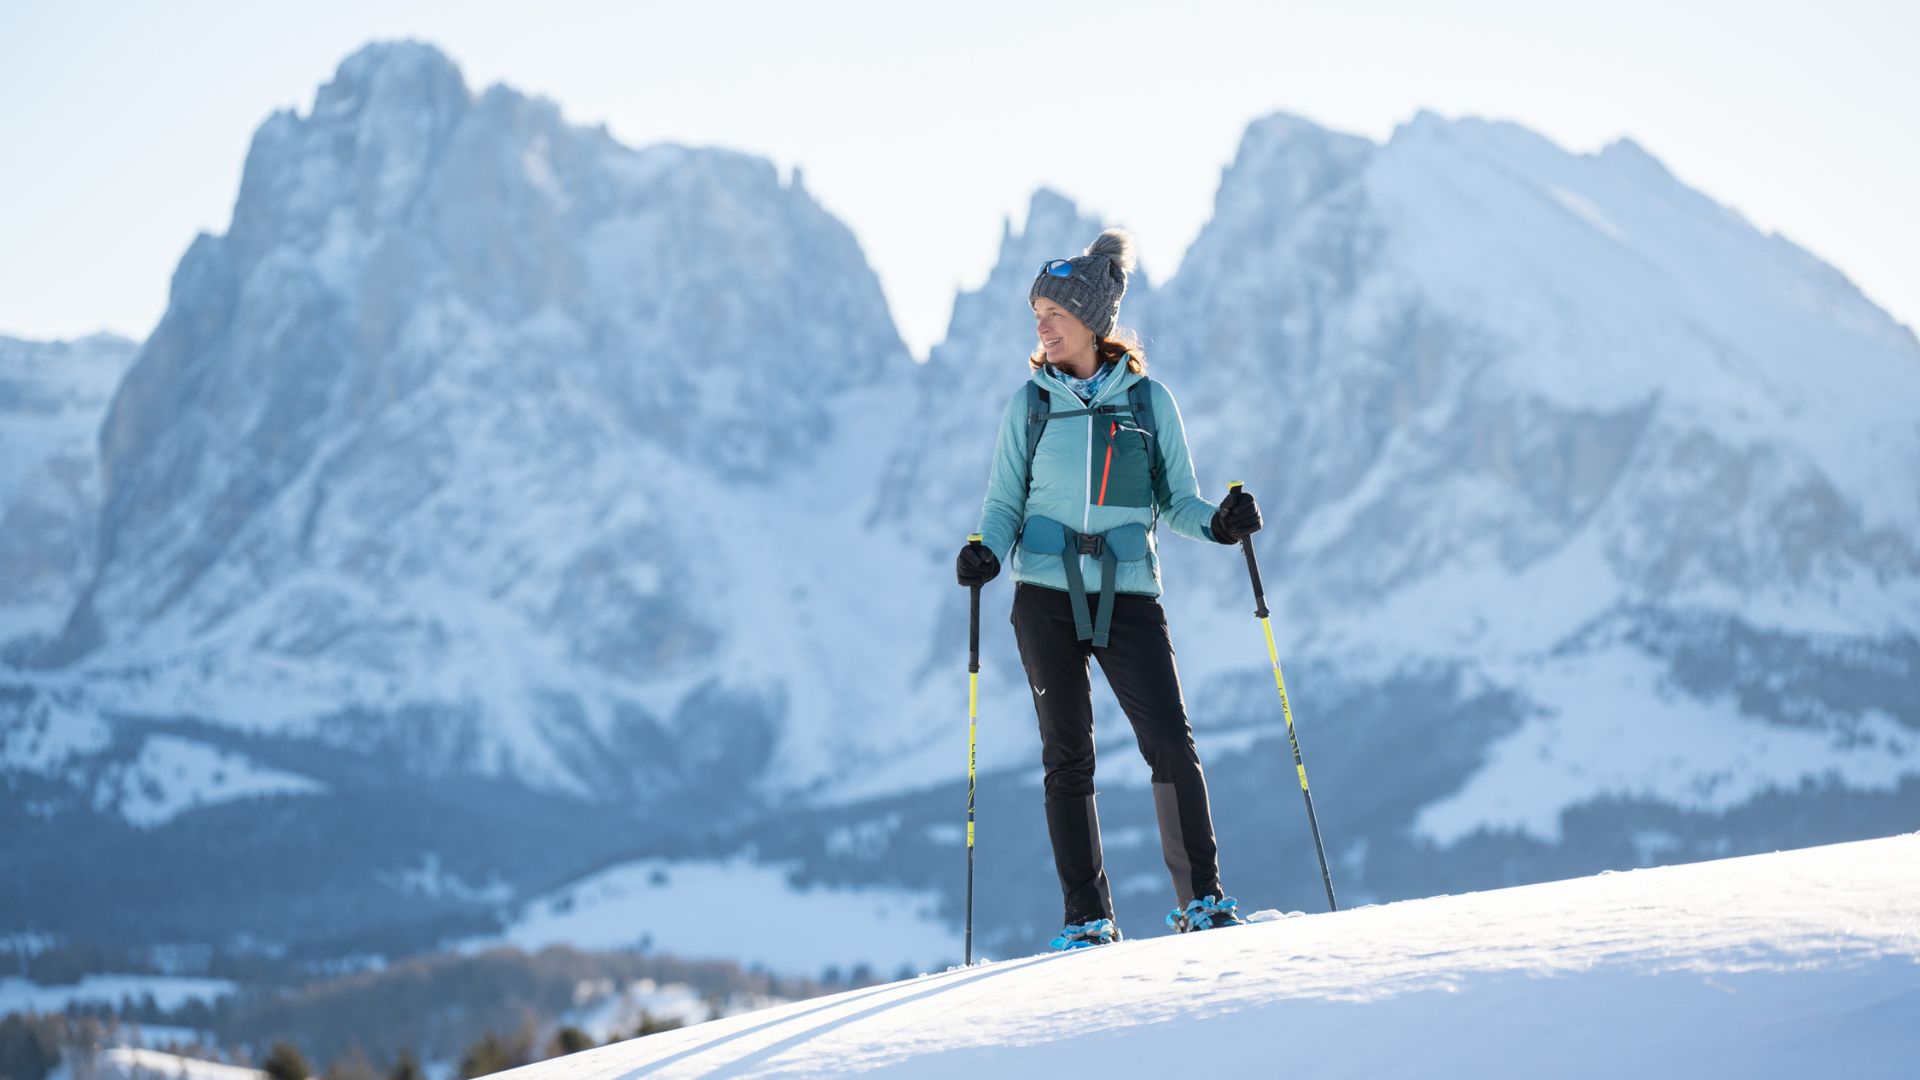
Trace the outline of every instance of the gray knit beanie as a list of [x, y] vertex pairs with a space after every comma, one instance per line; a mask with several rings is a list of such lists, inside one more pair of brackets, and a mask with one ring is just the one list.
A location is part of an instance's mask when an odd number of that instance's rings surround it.
[[1036, 278], [1030, 290], [1029, 303], [1042, 296], [1062, 306], [1090, 329], [1099, 341], [1108, 337], [1116, 324], [1120, 302], [1126, 290], [1128, 275], [1135, 266], [1132, 236], [1124, 230], [1112, 227], [1102, 232], [1081, 256], [1050, 262]]

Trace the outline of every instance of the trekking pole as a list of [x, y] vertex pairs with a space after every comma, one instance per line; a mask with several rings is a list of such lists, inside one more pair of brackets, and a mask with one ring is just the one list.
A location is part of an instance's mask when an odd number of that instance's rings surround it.
[[[1263, 626], [1275, 681], [1309, 822], [1321, 869], [1330, 911], [1338, 911], [1334, 892], [1300, 747], [1294, 725], [1253, 547], [1249, 535], [1241, 538], [1240, 542], [1246, 561], [1256, 602], [1256, 613]], [[1229, 495], [1242, 488], [1242, 482], [1234, 481], [1229, 484]]]
[[[979, 665], [980, 585], [975, 583], [970, 589], [969, 666], [969, 734], [966, 841], [967, 853], [966, 917], [965, 926], [965, 965], [971, 967], [973, 933], [973, 907], [975, 864], [974, 857], [977, 723], [977, 692]], [[982, 534], [969, 534], [969, 543], [983, 540]]]

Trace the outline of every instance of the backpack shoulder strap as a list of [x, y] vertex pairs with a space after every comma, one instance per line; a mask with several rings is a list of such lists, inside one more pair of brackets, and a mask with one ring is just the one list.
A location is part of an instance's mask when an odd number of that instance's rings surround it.
[[1135, 424], [1145, 433], [1149, 459], [1149, 467], [1156, 508], [1163, 503], [1171, 500], [1170, 492], [1164, 472], [1162, 455], [1157, 434], [1157, 428], [1152, 403], [1151, 380], [1143, 376], [1128, 387], [1129, 404]]
[[1040, 439], [1050, 418], [1050, 391], [1031, 380], [1027, 384], [1027, 436], [1026, 440], [1027, 486], [1030, 493], [1032, 484], [1032, 469]]

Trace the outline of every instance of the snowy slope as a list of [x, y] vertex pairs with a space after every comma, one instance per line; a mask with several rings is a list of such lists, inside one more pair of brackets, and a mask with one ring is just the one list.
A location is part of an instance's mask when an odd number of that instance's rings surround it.
[[821, 1077], [860, 1074], [924, 1078], [1196, 1075], [1723, 1077], [1810, 1075], [1909, 1077], [1920, 1050], [1920, 950], [1920, 833], [1891, 838], [1298, 917], [1187, 938], [1136, 941], [1076, 954], [1011, 958], [663, 1033], [511, 1071], [520, 1080], [632, 1080], [639, 1077]]
[[[501, 934], [467, 943], [469, 949], [512, 945], [531, 952], [553, 945], [608, 949], [639, 946], [672, 955], [729, 957], [746, 966], [815, 976], [828, 967], [850, 968], [859, 965], [891, 973], [902, 965], [927, 967], [954, 953], [952, 929], [937, 917], [938, 896], [930, 890], [806, 888], [791, 880], [803, 867], [771, 865], [736, 856], [726, 860], [681, 861], [654, 859], [619, 864], [530, 901]], [[762, 914], [757, 917], [716, 920], [685, 918], [691, 898], [721, 898], [728, 911]]]

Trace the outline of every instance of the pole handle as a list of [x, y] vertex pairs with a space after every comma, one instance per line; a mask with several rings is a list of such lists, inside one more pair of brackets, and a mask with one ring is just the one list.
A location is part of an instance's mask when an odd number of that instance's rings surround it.
[[[980, 599], [981, 586], [977, 584], [970, 586], [969, 662], [969, 673], [977, 673], [979, 669]], [[975, 533], [968, 536], [969, 543], [981, 542], [983, 538], [982, 534]]]
[[[1251, 535], [1241, 538], [1240, 544], [1245, 557], [1256, 602], [1256, 616], [1262, 618], [1267, 618], [1270, 614], [1264, 598], [1264, 592], [1252, 543]], [[1229, 497], [1243, 488], [1243, 481], [1231, 481], [1228, 486]]]

